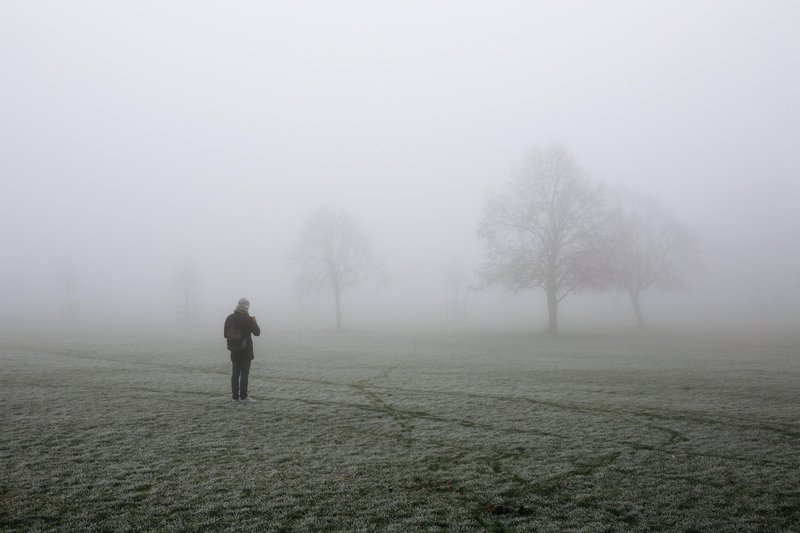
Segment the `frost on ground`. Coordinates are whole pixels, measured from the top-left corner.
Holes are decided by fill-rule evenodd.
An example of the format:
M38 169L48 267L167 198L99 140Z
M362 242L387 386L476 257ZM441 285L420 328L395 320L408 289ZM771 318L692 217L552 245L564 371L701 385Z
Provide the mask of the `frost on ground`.
M343 333L271 333L259 338L249 391L259 402L242 406L229 399L228 355L219 340L159 338L89 342L21 340L0 345L0 530L294 530L399 531L424 530L597 531L606 530L799 531L800 522L800 341L701 335L595 335L552 338L520 333Z

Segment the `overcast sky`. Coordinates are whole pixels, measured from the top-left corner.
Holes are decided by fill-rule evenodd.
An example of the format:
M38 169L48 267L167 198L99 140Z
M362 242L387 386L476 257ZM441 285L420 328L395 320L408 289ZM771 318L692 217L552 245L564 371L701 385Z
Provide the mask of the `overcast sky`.
M206 1L58 2L4 0L0 5L0 245L0 315L5 320L37 313L55 317L62 298L58 279L67 264L74 273L75 296L85 316L145 314L171 318L176 305L175 270L186 257L197 269L199 306L210 316L227 313L240 295L251 296L254 310L279 325L321 303L296 302L291 287L293 272L286 259L308 212L324 204L352 212L368 230L392 280L390 287L351 297L397 313L421 306L437 317L444 300L440 280L447 265L458 260L469 276L479 265L483 248L475 233L487 192L501 188L529 146L562 141L593 179L656 197L699 236L707 267L691 293L650 302L664 314L721 315L720 320L798 323L800 312L800 149L800 3L792 1L582 2L427 1L211 2ZM537 312L543 296L535 293L502 300L513 313ZM544 324L546 315L518 318L518 323ZM564 310L580 316L579 298ZM587 310L598 303L586 297Z

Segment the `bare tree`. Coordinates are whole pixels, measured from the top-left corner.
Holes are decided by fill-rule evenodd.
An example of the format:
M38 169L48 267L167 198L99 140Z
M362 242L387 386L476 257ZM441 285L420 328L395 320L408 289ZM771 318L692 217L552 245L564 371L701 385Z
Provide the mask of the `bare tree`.
M673 289L684 287L687 276L701 266L700 253L692 236L679 222L656 201L629 194L619 195L613 221L612 244L609 256L611 280L614 285L628 294L633 305L638 326L644 327L645 323L640 303L641 293L650 288Z
M456 258L453 262L446 267L444 273L444 278L446 293L446 318L451 321L456 323L464 320L466 316L466 302L463 296L464 290L467 286L463 269Z
M385 275L381 266L374 258L368 235L351 215L324 208L311 214L307 219L297 248L292 255L292 260L301 270L295 282L300 289L331 290L334 296L336 313L336 329L340 330L342 326L341 309L342 292L372 278L384 280Z
M63 263L59 275L59 280L61 291L61 320L64 322L75 322L78 318L78 307L75 294L77 274L71 259L68 256Z
M558 305L570 293L599 281L606 241L602 234L607 218L602 187L591 184L577 166L573 156L561 145L553 144L545 148L532 148L502 194L489 197L484 208L484 216L477 233L487 240L488 250L487 259L479 273L484 286L500 284L515 292L531 288L541 288L546 292L548 311L548 333L558 333Z
M186 327L190 326L196 323L197 319L197 306L196 297L197 273L193 263L189 256L185 255L181 261L177 266L175 273L175 284L178 300L176 310L176 318L178 323Z

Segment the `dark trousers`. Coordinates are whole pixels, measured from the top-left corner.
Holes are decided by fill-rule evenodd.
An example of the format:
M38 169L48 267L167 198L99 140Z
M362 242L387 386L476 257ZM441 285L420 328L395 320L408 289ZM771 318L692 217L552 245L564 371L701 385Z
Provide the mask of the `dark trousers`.
M251 364L251 360L247 357L241 358L235 356L232 360L232 372L231 383L232 397L236 400L247 398L247 392L249 372Z

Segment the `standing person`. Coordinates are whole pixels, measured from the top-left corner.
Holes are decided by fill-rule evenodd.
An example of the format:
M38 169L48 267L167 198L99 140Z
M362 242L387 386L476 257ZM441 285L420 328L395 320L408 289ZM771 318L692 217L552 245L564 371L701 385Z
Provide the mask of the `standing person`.
M244 402L256 402L253 398L249 397L247 390L249 373L251 362L254 358L252 335L259 336L261 331L255 317L249 314L250 301L246 298L240 298L233 313L226 318L224 326L224 337L226 338L232 364L231 388L233 400Z

